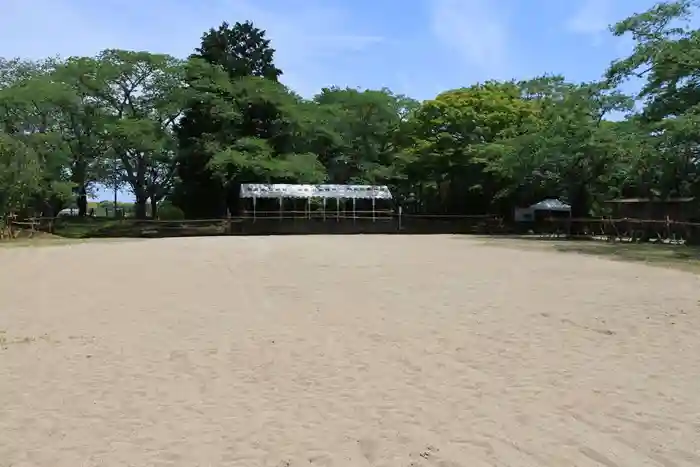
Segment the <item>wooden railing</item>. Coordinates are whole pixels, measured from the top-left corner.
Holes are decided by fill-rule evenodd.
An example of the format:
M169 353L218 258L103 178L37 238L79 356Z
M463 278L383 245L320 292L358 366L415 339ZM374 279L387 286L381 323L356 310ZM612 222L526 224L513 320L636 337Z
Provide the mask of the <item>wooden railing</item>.
M700 223L665 220L654 220L619 218L550 218L530 223L511 223L498 216L488 215L469 216L433 214L398 214L390 210L376 211L336 212L300 211L263 211L230 218L185 220L89 219L39 217L19 220L15 218L6 219L0 226L0 239L10 239L19 236L30 237L39 232L46 232L69 236L71 229L84 232L85 236L135 237L162 236L273 234L339 233L472 234L494 235L503 234L520 234L562 238L592 238L611 241L652 242L669 242L673 243L694 242L700 238Z

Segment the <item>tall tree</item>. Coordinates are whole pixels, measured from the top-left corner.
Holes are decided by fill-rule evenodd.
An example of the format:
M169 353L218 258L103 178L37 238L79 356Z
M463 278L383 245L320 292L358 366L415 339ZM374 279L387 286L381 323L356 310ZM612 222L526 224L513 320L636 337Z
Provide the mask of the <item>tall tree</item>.
M40 159L32 149L16 138L0 131L0 222L4 220L5 216L11 213L20 211L30 204L31 200L41 189L42 174L43 170Z
M231 82L248 77L257 77L276 82L282 73L274 64L274 51L263 30L257 28L250 22L233 24L224 23L217 29L211 29L202 36L201 44L192 57L188 83L200 97L192 100L177 128L178 142L178 174L180 181L172 200L190 217L217 217L223 215L227 209L236 211L238 191L235 180L230 180L228 186L224 187L219 178L211 171L210 162L214 154L203 142L211 139L208 135L218 134L219 141L224 132L231 143L237 138L255 138L264 137L258 131L259 123L271 120L269 105L252 106L242 110L245 114L236 119L236 126L220 114L224 111L213 106L205 96L222 92L228 88L224 80ZM224 94L210 98L228 100L230 110L238 107L230 101L236 96ZM201 60L215 68L207 70L202 67ZM225 77L218 73L217 69L223 70Z
M607 72L607 79L615 85L631 78L642 78L644 84L637 97L645 104L641 113L635 120L646 141L654 150L640 151L633 162L637 172L646 174L643 181L638 176L635 181L646 193L662 197L675 196L700 196L700 52L700 30L691 25L690 20L700 4L695 0L681 0L669 2L661 2L647 11L633 15L617 23L612 29L616 36L630 35L636 43L632 55L613 62Z
M36 83L39 88L34 90L34 96L49 105L55 117L54 132L59 138L69 163L68 169L76 199L79 216L87 215L88 195L94 191L96 184L105 181L105 154L108 149L108 142L105 133L105 126L107 115L101 102L92 95L82 84L85 75L95 71L91 69L85 69L77 65L74 60L59 66L44 79Z
M466 88L458 89L442 93L433 100L425 102L409 122L410 148L407 153L410 159L407 169L409 173L411 196L416 198L427 209L445 212L468 214L480 214L491 210L492 202L499 188L498 180L489 169L484 152L490 143L519 134L522 130L522 125L535 111L535 107L521 96L520 88L514 82L489 82Z
M54 59L36 62L17 60L3 62L0 68L4 83L0 87L0 123L4 131L25 146L38 158L41 168L42 188L33 199L40 209L49 215L59 209L66 200L66 190L75 185L70 183L71 173L69 150L65 136L61 129L65 127L66 119L58 104L66 97L65 89L61 83L54 80L52 76L58 64Z
M225 121L231 130L224 128L216 133L205 135L200 141L212 157L207 167L223 184L225 188L237 193L241 182L274 182L311 183L325 180L326 172L315 154L311 153L307 135L308 129L303 102L279 83L262 78L248 77L231 81L219 81L224 87L210 96L218 99L214 106L219 112L224 109L226 116ZM254 119L249 112L250 108L264 109L268 119ZM247 134L255 136L242 136Z
M105 121L104 126L111 152L117 156L123 177L135 196L135 214L137 218L146 218L146 205L150 198L153 207L168 194L173 184L175 172L175 152L174 127L185 106L184 69L182 62L170 56L119 50L106 50L96 58L80 58L72 60L69 65L73 72L80 75L82 89L101 106Z
M395 94L387 89L362 91L350 88L334 88L324 88L313 100L316 105L314 149L327 169L330 180L335 183L387 183L397 175L395 165L397 154L400 150L396 143L397 133L410 112L418 108L418 102L405 96Z
M241 23L237 22L232 26L225 22L216 29L211 29L202 36L201 43L192 58L200 58L208 63L221 66L228 74L231 79L246 77L250 76L264 78L276 82L283 72L274 65L274 55L275 51L271 46L264 30L255 27L251 21Z
M629 111L631 104L630 99L599 84L573 84L565 82L562 77L546 77L520 83L522 95L533 107L534 113L524 121L517 134L508 135L491 145L491 149L502 150L496 158L491 158L491 168L505 176L502 180L510 180L510 184L504 184L502 188L505 192L515 194L514 200L531 203L544 196L564 197L571 203L573 216L587 217L598 196L610 195L608 186L618 167L618 162L625 159L620 142L622 134L618 125L605 119L612 111Z

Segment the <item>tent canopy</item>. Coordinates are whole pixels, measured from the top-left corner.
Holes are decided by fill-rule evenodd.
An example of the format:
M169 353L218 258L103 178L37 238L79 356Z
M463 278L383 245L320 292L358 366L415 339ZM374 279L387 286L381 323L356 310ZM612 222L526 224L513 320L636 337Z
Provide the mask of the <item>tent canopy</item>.
M388 200L392 199L392 195L387 186L361 185L346 185L330 184L316 185L294 184L256 184L250 183L241 185L240 194L241 198L295 198L299 199L320 198L347 199L384 199Z
M547 211L570 212L571 210L571 206L563 202L558 199L553 199L545 199L541 201L530 206L530 209L534 211Z

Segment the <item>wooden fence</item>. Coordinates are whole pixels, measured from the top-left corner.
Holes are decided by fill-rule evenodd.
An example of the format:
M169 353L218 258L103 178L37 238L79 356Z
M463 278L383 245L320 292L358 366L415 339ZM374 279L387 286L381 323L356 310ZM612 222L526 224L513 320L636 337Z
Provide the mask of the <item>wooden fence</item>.
M534 233L542 235L560 236L575 238L590 238L610 241L631 242L647 242L680 244L678 243L697 244L700 239L700 223L675 221L670 219L660 220L625 218L586 218L560 219L548 219L536 226Z
M428 214L404 214L400 216L392 211L358 211L352 214L325 214L305 211L277 212L257 212L255 216L232 217L220 219L183 220L87 219L63 217L54 218L6 219L0 233L0 239L32 236L39 232L45 232L68 236L103 237L146 237L230 235L313 234L349 234L358 233L395 234L475 234L488 235L511 234L534 235L546 238L590 238L610 241L676 243L697 243L700 238L700 223L635 219L591 218L550 218L531 223L514 223L497 216L488 215L472 216Z

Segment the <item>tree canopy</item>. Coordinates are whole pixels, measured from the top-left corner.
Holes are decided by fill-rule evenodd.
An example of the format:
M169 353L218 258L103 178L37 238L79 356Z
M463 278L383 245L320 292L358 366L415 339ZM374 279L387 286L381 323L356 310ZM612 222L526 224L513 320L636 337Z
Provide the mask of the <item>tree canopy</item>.
M325 88L306 100L279 82L284 73L275 63L275 51L265 31L248 21L222 24L205 32L187 59L144 51L106 50L93 57L48 58L40 61L12 58L0 59L0 217L12 213L54 213L66 203L74 202L85 216L88 198L100 185L129 190L136 200L135 215L142 219L165 199L189 218L219 217L237 212L240 183L256 182L388 184L404 206L418 212L461 214L498 213L551 196L568 200L576 216L600 215L602 202L613 197L647 197L700 196L700 33L689 21L699 6L695 0L662 1L649 10L618 21L610 30L616 36L630 36L635 43L632 53L611 63L596 82L581 83L550 75L517 80L476 83L445 91L423 103L386 89ZM634 77L644 83L638 95L624 95L619 86Z

